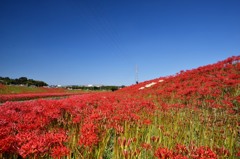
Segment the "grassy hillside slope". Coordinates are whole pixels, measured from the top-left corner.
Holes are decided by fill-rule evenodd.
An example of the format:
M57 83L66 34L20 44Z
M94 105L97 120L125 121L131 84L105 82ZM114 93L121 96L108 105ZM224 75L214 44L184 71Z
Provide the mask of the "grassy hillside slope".
M235 56L219 62L194 69L180 72L175 75L166 77L162 77L144 82L124 88L118 91L118 93L126 93L132 96L143 98L148 98L155 101L157 104L167 108L174 107L193 107L191 106L199 107L220 108L233 109L239 112L240 90L240 56Z
M50 159L54 158L91 159L147 159L226 159L234 159L240 157L240 138L239 134L240 126L239 122L240 118L240 114L239 110L240 106L240 56L229 58L214 64L200 67L196 69L181 72L175 75L151 80L127 87L115 92L110 92L80 95L58 100L38 100L22 102L6 102L0 106L0 158L27 158L32 159L39 158Z

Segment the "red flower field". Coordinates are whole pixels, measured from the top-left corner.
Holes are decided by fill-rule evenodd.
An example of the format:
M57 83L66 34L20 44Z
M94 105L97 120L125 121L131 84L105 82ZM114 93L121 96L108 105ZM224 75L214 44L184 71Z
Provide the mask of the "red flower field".
M203 66L192 70L182 71L175 75L167 77L162 77L130 86L114 92L77 95L72 96L62 99L55 100L51 99L46 100L42 99L20 102L5 102L0 107L0 158L8 159L25 158L72 158L77 159L82 158L111 159L137 159L141 158L178 159L199 159L236 158L240 156L240 124L239 120L240 106L240 56L235 56L211 65ZM5 99L1 96L1 100L7 101L10 97Z

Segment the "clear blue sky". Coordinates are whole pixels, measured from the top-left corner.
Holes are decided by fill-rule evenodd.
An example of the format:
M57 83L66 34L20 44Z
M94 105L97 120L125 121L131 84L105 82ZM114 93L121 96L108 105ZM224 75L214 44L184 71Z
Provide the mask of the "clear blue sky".
M240 0L27 0L0 0L0 76L7 76L13 78L26 77L38 80L42 80L50 84L59 84L64 85L75 84L80 85L84 84L129 85L135 83L135 66L138 65L139 72L138 76L139 82L168 75L172 75L182 70L191 69L200 66L213 63L231 56L240 54Z

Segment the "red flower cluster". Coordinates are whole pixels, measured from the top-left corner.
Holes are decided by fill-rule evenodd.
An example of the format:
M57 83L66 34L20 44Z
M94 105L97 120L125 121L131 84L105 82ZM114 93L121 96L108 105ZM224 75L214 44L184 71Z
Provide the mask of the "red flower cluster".
M159 159L186 159L190 158L195 159L217 159L217 156L210 148L202 146L194 149L189 149L185 146L183 145L177 144L173 150L170 150L166 148L161 148L163 147L158 148L155 152L155 157L157 157Z
M92 147L92 146L97 144L99 139L98 140L98 135L96 134L98 134L96 125L95 125L91 123L89 124L84 124L82 127L80 134L81 134L80 136L79 145L83 145L88 147Z
M158 148L155 153L155 157L159 158L160 159L169 159L173 158L173 152L170 150L166 148Z
M202 146L202 147L197 148L191 155L192 158L195 159L217 159L217 156L210 148Z
M77 94L69 93L30 93L26 94L14 94L0 95L0 103L2 103L8 101L17 101L24 100L37 99L42 98L55 97L59 97L68 96L75 95Z
M118 96L108 93L104 94L99 94L73 96L65 99L57 100L40 100L21 102L7 102L2 105L0 111L0 153L5 154L11 153L12 154L17 154L23 157L23 158L31 156L43 156L51 153L54 157L58 158L62 155L67 155L69 151L67 147L65 146L69 140L72 134L69 133L71 127L75 126L77 127L81 126L78 134L79 138L77 139L79 146L93 147L97 144L106 130L106 129L113 128L120 134L123 130L124 122L127 121L133 123L137 123L144 120L143 115L144 112L153 113L155 107L152 103L137 99L135 100L130 99L123 96Z
M219 62L215 64L199 67L200 68L184 71L182 71L174 76L163 77L156 79L144 82L121 89L118 93L127 93L140 98L144 98L146 95L151 96L151 99L158 100L158 103L161 105L162 109L177 108L189 107L204 108L216 108L227 109L231 112L236 112L240 111L236 106L236 105L240 103L240 99L239 96L236 96L237 88L239 88L240 82L240 56L235 56Z

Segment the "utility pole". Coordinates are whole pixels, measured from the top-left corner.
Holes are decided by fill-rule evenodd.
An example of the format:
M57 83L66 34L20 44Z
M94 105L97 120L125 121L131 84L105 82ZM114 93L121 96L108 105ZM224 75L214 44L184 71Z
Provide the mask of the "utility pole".
M136 64L135 71L135 79L137 85L138 83L138 66Z

